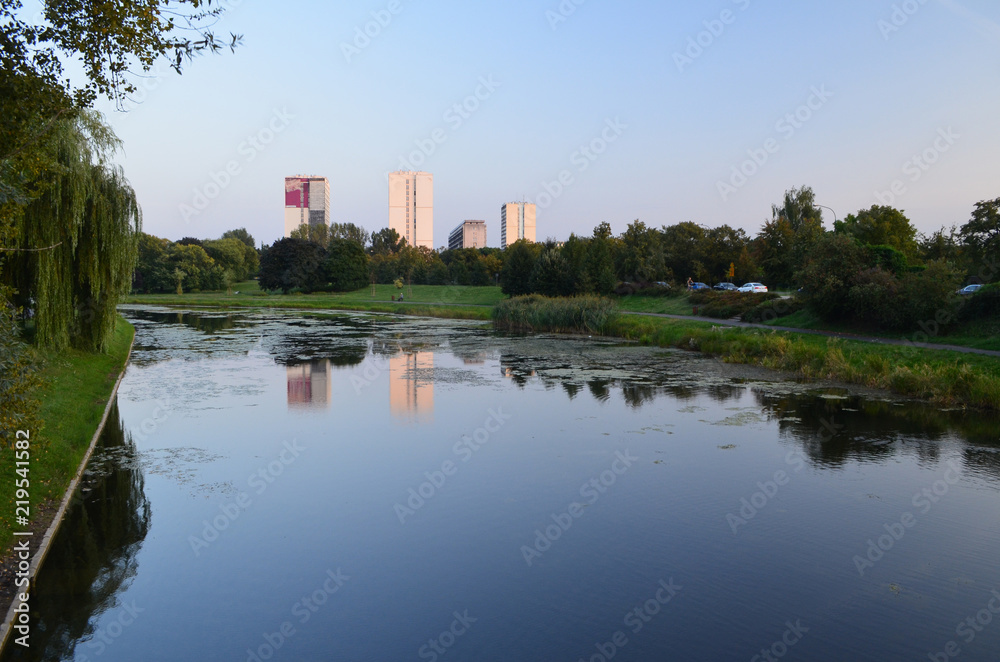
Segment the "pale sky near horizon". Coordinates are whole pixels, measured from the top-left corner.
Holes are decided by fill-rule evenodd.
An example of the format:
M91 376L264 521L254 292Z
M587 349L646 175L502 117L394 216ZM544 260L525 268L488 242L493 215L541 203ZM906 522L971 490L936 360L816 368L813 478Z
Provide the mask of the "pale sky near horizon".
M538 204L538 236L565 239L572 232L586 236L604 220L619 234L635 218L655 227L689 220L710 227L726 223L756 234L786 189L807 184L840 217L881 202L901 208L923 233L967 221L975 202L999 197L1000 7L995 0L845 0L839 3L720 0L699 3L589 0L514 0L468 3L451 0L269 3L229 0L231 9L215 27L217 34L243 33L245 43L233 54L200 57L179 77L163 65L142 83L142 102L125 113L100 103L126 148L120 161L139 196L146 232L171 239L216 237L241 225L266 244L283 235L283 177L296 174L322 175L331 181L332 221L357 223L372 232L388 225L386 172L406 166L434 173L434 246L445 245L449 231L466 218L487 221L489 245L498 246L500 205L523 197Z

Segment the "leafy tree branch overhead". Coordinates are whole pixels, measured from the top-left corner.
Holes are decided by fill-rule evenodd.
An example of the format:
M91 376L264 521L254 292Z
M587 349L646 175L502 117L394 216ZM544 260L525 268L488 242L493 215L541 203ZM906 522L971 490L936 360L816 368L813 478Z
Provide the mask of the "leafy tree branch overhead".
M148 71L159 57L166 57L179 74L185 63L197 55L209 52L214 53L226 48L233 50L241 43L242 35L232 34L223 42L211 29L226 9L218 0L119 0L113 3L90 0L46 0L43 13L30 20L21 0L0 0L0 65L4 70L39 79L47 86L60 89L78 106L89 106L99 95L120 102L136 89L130 75ZM78 60L84 68L87 80L81 85L75 85L66 77L64 62L68 59Z

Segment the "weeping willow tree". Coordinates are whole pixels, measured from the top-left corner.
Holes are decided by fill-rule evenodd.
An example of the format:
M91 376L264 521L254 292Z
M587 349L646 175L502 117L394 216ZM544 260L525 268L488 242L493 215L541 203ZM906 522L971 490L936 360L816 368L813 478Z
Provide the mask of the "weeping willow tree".
M51 165L43 175L39 194L19 210L0 271L0 281L13 286L17 291L15 303L34 312L35 341L39 346L59 349L70 345L90 351L105 351L115 327L117 302L128 293L136 261L141 215L134 192L120 168L109 161L121 143L97 112L85 110L57 122L42 147Z

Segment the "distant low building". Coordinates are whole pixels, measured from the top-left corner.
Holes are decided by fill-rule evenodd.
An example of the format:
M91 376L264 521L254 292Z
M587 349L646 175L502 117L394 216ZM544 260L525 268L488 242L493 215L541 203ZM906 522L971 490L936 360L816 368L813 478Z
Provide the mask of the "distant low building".
M308 176L285 177L285 196L284 237L290 237L292 232L304 224L311 225L330 224L330 191L329 182L326 177Z
M479 220L466 220L452 231L449 236L449 243L448 248L453 250L463 248L482 248L486 247L487 235L485 221Z
M513 202L502 205L501 210L501 248L503 249L519 240L524 239L530 242L536 242L536 207L535 203L519 202Z

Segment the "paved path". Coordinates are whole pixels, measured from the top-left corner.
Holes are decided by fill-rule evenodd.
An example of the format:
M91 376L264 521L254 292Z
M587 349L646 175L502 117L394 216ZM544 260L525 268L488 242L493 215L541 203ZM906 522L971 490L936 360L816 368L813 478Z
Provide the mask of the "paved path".
M877 344L907 346L989 356L994 357L1000 357L1000 351L989 350L953 345L917 342L838 332L796 328L781 326L750 323L734 320L723 320L705 317L667 314L634 312L622 310L621 314L626 314L712 323L716 325L773 330L840 338Z

